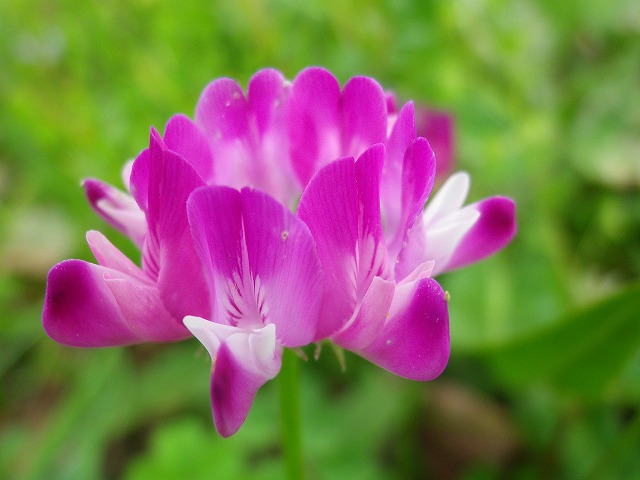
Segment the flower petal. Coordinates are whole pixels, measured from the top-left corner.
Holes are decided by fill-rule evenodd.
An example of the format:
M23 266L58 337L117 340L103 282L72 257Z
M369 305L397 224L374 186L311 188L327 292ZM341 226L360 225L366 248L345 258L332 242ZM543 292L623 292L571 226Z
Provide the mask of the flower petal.
M106 221L112 226L130 238L137 246L142 247L147 230L146 220L143 212L137 204L133 197L114 187L98 180L92 179L86 179L82 183L86 195L93 209Z
M412 102L407 102L398 114L386 144L386 153L381 182L381 194L386 237L389 244L395 238L401 221L402 173L405 152L416 136L414 109Z
M144 282L150 282L149 278L145 275L143 271L119 250L101 233L97 231L89 231L86 235L87 242L99 265L111 269L116 270Z
M295 172L301 184L306 185L311 179L314 173L327 163L341 157L340 106L340 87L334 76L328 71L317 67L313 67L304 70L297 75L293 82L289 103L287 123L289 128L290 150L292 164Z
M148 209L148 200L150 160L149 151L147 147L139 154L133 162L131 168L131 172L129 178L129 189L131 194L142 211L146 213Z
M149 172L149 204L147 217L150 229L143 255L144 270L157 279L159 291L167 309L177 318L183 318L186 314L209 315L210 309L202 267L197 256L189 228L186 209L186 202L192 191L205 184L201 178L189 163L176 154L168 150L157 133L153 130L149 150L150 167Z
M401 249L408 243L408 236L416 221L421 216L422 210L434 184L435 176L435 157L428 143L424 138L418 137L409 146L405 152L402 173L401 208L397 231L389 246L390 258L397 259ZM396 268L396 279L402 279Z
M70 346L83 347L97 347L123 345L147 342L160 342L180 340L188 336L188 331L164 309L155 286L116 270L77 260L68 260L55 265L49 273L43 315L43 326L48 335L57 342Z
M424 211L423 220L425 225L431 225L461 208L468 194L470 183L470 176L465 172L458 172L450 176L430 201Z
M447 177L451 172L453 168L455 140L455 129L453 116L447 112L434 110L427 108L420 108L416 115L416 127L418 135L426 138L429 142L435 154L437 165L436 175L439 179Z
M325 299L321 316L322 322L318 334L320 338L333 334L351 318L358 302L362 299L374 277L381 276L385 279L389 277L387 252L383 242L380 216L379 183L384 154L384 145L378 144L365 151L355 164L352 158L335 161L321 169L310 182L302 196L297 214L309 227L317 244L319 257L325 272Z
M447 270L458 268L478 261L504 248L514 237L516 233L515 203L510 198L495 196L465 207L476 211L480 217L466 233L457 246L446 266Z
M342 147L340 154L331 160L333 160L339 156L350 156L357 157L363 153L369 146L386 141L387 119L387 110L385 94L381 86L373 79L366 77L354 77L345 84L341 97Z
M277 134L283 137L286 135L286 104L290 93L291 85L283 76L280 72L274 69L265 69L258 72L250 79L247 90L248 101L256 120L258 136L263 137L270 134ZM280 152L281 156L285 152Z
M214 167L212 155L208 140L198 126L190 119L184 115L179 114L173 116L166 124L164 136L164 141L168 149L178 154L191 165L205 182L212 180Z
M258 389L265 383L276 376L281 367L282 349L276 342L276 327L270 324L260 329L248 330L215 323L196 317L187 316L184 320L185 325L206 347L213 360L211 380L211 397L214 423L219 433L225 437L233 435L245 421Z
M355 351L368 360L393 373L413 380L424 381L432 380L442 373L448 361L450 349L448 311L444 293L439 284L431 278L423 278L416 281L396 286L395 293L385 322L372 343ZM380 314L372 312L375 316Z
M209 287L217 297L216 309L212 319L219 323L246 328L260 328L266 323L272 323L277 327L280 343L287 346L300 346L309 343L315 336L323 290L322 286L323 274L312 237L307 226L279 203L262 192L246 189L241 192L225 187L206 187L194 192L188 202L188 215L197 250L204 265Z
M316 242L318 254L325 273L325 299L321 316L322 320L318 332L318 338L323 338L331 335L348 321L355 309L357 298L357 267L355 252L358 235L358 201L353 158L345 158L331 163L320 170L313 178L303 193L296 215L307 224Z
M209 140L216 168L214 183L240 188L248 186L266 191L287 205L292 205L299 194L299 187L289 160L286 133L286 108L290 87L278 71L266 68L254 75L249 83L247 99L238 84L229 79L220 79L210 84L200 98L196 111L196 122L203 127Z
M301 188L295 174L289 158L287 132L287 106L291 85L277 70L267 69L258 72L250 80L247 91L247 95L253 121L257 127L251 142L253 155L252 170L250 175L251 182L235 187L251 186L271 195L286 206L293 207L301 192Z
M434 262L432 275L436 275L448 269L449 263L461 240L479 218L479 213L473 208L466 207L452 213L429 226L425 226L423 219L419 218L415 225L408 233L406 245L401 250L396 265L396 278L402 279L412 271L417 265L427 261Z
M198 102L195 115L196 123L202 127L209 139L214 145L221 140L228 141L246 136L247 128L248 104L241 87L234 80L227 78L220 78L210 83L202 93Z
M380 277L375 277L369 287L349 322L336 334L332 336L332 340L341 347L354 351L362 349L373 343L379 334L387 318L395 290L395 282L385 280Z
M292 347L306 345L315 337L324 291L323 285L324 275L317 252L315 242L308 227L288 210L264 193L246 188L241 191L242 197L244 229L249 263L253 277L258 281L264 290L264 300L270 322L276 325L279 332L279 340L283 345Z

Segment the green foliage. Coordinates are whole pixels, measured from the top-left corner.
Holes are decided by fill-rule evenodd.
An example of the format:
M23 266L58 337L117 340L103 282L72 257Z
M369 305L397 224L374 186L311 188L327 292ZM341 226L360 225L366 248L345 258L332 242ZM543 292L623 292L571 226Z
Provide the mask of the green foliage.
M560 390L592 398L598 398L608 393L607 388L634 356L640 342L640 284L636 284L595 305L576 313L524 338L510 341L504 346L488 353L489 361L497 372L508 382L522 387L540 380L550 383Z
M118 186L122 164L146 146L150 124L160 129L174 111L191 115L201 89L214 77L232 76L245 85L252 72L267 65L281 69L290 79L306 65L323 64L343 81L356 74L373 75L400 97L450 110L457 120L457 166L472 173L471 201L500 192L516 199L520 232L514 243L496 257L439 279L450 295L452 359L442 379L419 385L392 376L347 353L344 374L328 348L318 361L300 365L305 473L312 478L639 479L640 417L640 284L640 98L637 94L640 41L637 1L466 0L461 2L248 0L179 3L150 0L94 2L26 0L0 3L0 433L0 479L280 478L282 470L277 390L273 381L261 390L245 426L230 440L216 437L211 423L208 386L209 358L196 343L81 351L55 345L43 333L40 318L46 270L65 257L91 259L81 232L98 228L137 262L140 253L90 211L77 184L84 177L98 177Z

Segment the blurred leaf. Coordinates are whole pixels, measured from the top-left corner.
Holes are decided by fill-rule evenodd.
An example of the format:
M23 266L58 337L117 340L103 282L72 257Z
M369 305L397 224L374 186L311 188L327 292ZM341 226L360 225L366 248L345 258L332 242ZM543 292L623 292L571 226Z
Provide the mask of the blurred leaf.
M615 478L636 479L640 478L640 456L638 456L638 447L640 444L640 415L636 414L635 418L631 422L624 433L618 437L617 441L602 455L588 476L586 480L597 480L607 478Z
M591 397L600 397L607 393L607 388L620 373L640 345L640 283L635 285L592 306L573 314L534 334L509 343L488 353L487 358L497 373L510 384L522 386L538 380L551 383L561 390Z

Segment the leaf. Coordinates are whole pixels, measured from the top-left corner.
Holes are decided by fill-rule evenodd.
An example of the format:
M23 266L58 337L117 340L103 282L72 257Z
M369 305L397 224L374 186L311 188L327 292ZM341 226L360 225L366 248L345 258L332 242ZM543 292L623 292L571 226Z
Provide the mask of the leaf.
M572 314L548 327L528 336L513 341L486 354L490 364L499 376L512 385L524 385L537 381L548 382L562 391L592 398L604 396L610 383L618 376L640 346L640 282L587 308Z

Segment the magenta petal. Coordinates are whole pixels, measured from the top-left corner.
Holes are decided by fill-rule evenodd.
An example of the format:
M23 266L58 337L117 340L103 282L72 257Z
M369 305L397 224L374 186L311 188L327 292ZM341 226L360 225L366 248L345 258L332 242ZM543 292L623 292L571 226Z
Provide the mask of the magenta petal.
M225 182L225 184L238 187L251 186L269 194L288 207L293 207L298 200L301 190L289 159L289 148L287 136L287 104L291 86L278 71L271 69L266 69L260 71L252 77L249 83L247 92L251 115L251 122L255 122L256 128L252 129L252 137L246 142L249 146L247 178L249 182L233 185Z
M155 286L114 270L78 260L67 260L53 267L48 276L43 317L44 329L51 338L62 344L79 347L97 347L123 345L147 342L176 341L187 337L189 332L164 309Z
M372 281L361 302L349 321L332 339L337 345L350 350L357 351L371 345L379 334L387 318L394 295L395 287L395 282L385 280L380 277L375 277Z
M408 147L416 137L416 130L413 103L409 102L403 106L395 121L386 145L386 152L380 189L382 199L383 215L385 226L386 237L389 242L396 236L401 219L402 173L405 153Z
M191 165L205 182L210 181L213 176L213 160L209 143L200 128L186 116L179 114L172 117L168 122L165 128L164 141L168 148L179 155Z
M437 165L437 174L438 178L444 178L450 174L453 169L455 139L454 141L455 131L454 121L453 116L446 112L423 108L417 112L416 127L418 135L427 139L432 147L435 154Z
M340 88L338 83L331 73L321 68L314 67L303 70L294 80L290 97L287 122L289 129L290 149L292 165L302 185L306 185L317 170L327 163L341 157L341 131L339 107L340 103Z
M131 171L129 179L129 188L134 199L142 211L146 212L148 209L148 198L150 167L150 157L149 150L147 147L139 154L133 162L131 167Z
M197 317L185 317L184 323L194 335L204 344L212 358L211 397L214 422L219 433L225 437L233 435L245 421L258 389L269 380L276 376L280 369L282 349L276 342L276 330L273 324L257 330L249 330L217 324Z
M103 234L97 231L89 231L86 235L87 242L99 265L111 269L116 270L144 282L149 282L148 278L140 268L136 265L110 242Z
M384 160L385 150L383 144L376 144L364 152L358 159L355 165L356 171L356 185L358 196L359 227L357 260L358 266L357 287L357 300L361 299L375 276L379 276L387 280L392 276L389 267L389 257L384 243L380 211L380 200L379 189L381 172Z
M323 295L323 274L312 237L307 226L279 203L262 192L246 189L241 192L225 187L206 187L193 193L188 203L188 213L194 239L205 269L209 285L218 298L214 321L245 328L260 328L266 323L272 323L277 327L280 343L287 346L300 346L309 343L315 336L320 306Z
M176 154L166 149L159 136L154 130L150 143L149 206L147 216L150 228L143 257L145 269L153 278L157 278L159 291L167 309L178 319L190 314L205 316L210 312L209 302L202 268L194 247L187 218L186 202L192 191L205 184L193 167Z
M356 352L368 360L397 375L414 380L425 381L433 379L442 373L448 361L450 349L448 311L444 293L439 284L431 278L424 278L414 282L398 285L386 320L374 342Z
M146 219L143 212L132 197L124 192L103 182L93 179L88 179L81 182L92 208L106 221L112 226L133 240L140 248L143 244L147 229Z
M514 237L517 231L515 212L515 204L511 198L497 196L489 198L468 206L467 208L476 210L480 215L478 219L468 232L464 235L451 257L447 265L446 270L458 268L478 261L492 254L505 247Z
M208 291L211 297L212 314L211 318L214 322L234 325L238 324L238 316L243 305L237 305L234 294L243 287L240 277L245 275L243 264L244 242L242 228L242 208L240 192L228 187L206 187L194 191L187 202L188 219L195 247L203 266L203 272L208 285Z
M279 342L286 346L300 346L308 344L315 336L324 291L323 284L324 276L314 240L308 227L288 210L268 196L261 192L244 188L241 193L242 198L244 229L249 264L252 274L263 290L264 305L270 322L277 326Z
M228 78L221 78L210 83L202 93L197 105L195 115L196 123L203 128L207 136L212 142L225 141L246 136L248 127L247 121L248 115L248 104L241 87L235 81Z
M280 72L274 69L265 69L256 73L251 79L248 85L247 91L247 95L251 110L256 119L259 137L263 137L276 130L278 134L284 136L286 133L286 104L290 90L290 83L286 81Z
M358 195L354 162L351 157L331 163L320 170L313 178L303 193L297 212L298 217L306 223L311 231L316 242L318 254L325 273L325 300L321 316L322 320L318 332L318 338L330 336L350 318L355 308L357 299L357 267L355 250L358 238Z
M403 164L402 179L401 213L395 237L389 247L390 259L398 259L399 252L408 244L410 231L414 226L417 219L421 216L424 205L433 186L435 178L435 157L427 141L419 136L406 150ZM402 277L396 267L396 278L401 279Z
M349 156L358 157L367 148L372 145L385 142L387 126L386 98L383 90L377 82L370 78L364 77L354 77L347 82L342 92L341 101L342 129L342 148L339 156Z

